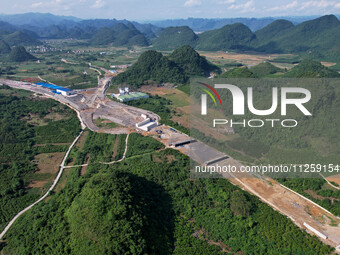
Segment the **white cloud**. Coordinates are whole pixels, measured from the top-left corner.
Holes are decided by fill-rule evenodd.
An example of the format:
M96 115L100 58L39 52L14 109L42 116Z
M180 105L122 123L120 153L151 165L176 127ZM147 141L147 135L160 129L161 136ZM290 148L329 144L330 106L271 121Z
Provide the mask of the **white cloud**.
M294 8L296 8L298 5L298 0L297 2L296 0L288 4L279 6L276 6L268 9L268 11L277 11L282 10L280 11L288 10Z
M219 1L218 4L231 4L235 3L235 0L225 0L223 1Z
M254 1L252 0L249 1L243 4L233 4L227 9L234 10L238 10L238 11L243 13L246 12L254 11L255 9L254 5Z
M71 10L72 10L75 3L69 0L66 3L66 0L49 0L51 1L40 2L36 2L31 5L31 10L34 11L44 12L48 12L65 15L67 14L71 14L70 11ZM79 3L80 2L76 3L79 4Z
M266 9L268 11L294 11L303 12L304 14L309 13L318 13L322 12L324 13L328 12L330 13L335 11L332 9L340 9L340 4L338 1L326 0L309 0L304 2L300 0L294 0L294 1L287 4L286 5L276 6Z
M199 0L187 0L184 4L184 6L189 7L197 6L201 5L201 1Z
M319 1L313 0L312 0L302 3L300 8L299 9L299 10L303 10L309 8L323 8L334 7L338 4L337 2L324 0Z
M248 2L244 4L244 8L248 8L254 5L254 1L252 0L250 1L248 1Z
M92 6L92 8L101 8L105 6L106 4L106 2L102 0L96 0Z
M43 2L38 2L34 3L31 5L33 8L37 8L42 6L43 4Z
M34 8L49 7L49 8L53 7L56 8L60 7L62 9L68 8L68 6L62 2L64 2L64 0L51 0L53 1L43 2L37 2L32 4L31 6Z

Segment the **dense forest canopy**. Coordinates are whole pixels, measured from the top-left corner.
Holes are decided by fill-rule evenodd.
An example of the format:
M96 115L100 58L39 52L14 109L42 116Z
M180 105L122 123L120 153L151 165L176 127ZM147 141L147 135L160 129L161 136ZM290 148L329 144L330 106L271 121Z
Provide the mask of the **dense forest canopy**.
M125 83L133 86L138 87L150 80L160 83L171 83L180 84L187 83L190 76L208 76L211 71L219 71L218 67L208 62L205 58L200 56L193 48L188 45L186 45L177 49L171 54L168 56L164 56L159 52L153 50L149 50L141 54L136 63L126 71L118 75L113 81L114 83L119 84Z
M189 76L209 76L211 71L216 71L217 73L220 69L216 66L207 61L205 57L200 56L192 47L188 45L185 45L173 51L168 57L168 58L179 66L184 72L186 74Z
M113 82L117 84L126 83L132 86L137 87L141 85L145 82L149 80L155 81L161 83L167 82L174 83L183 83L187 82L188 78L184 73L183 70L174 63L160 53L152 50L148 50L140 55L137 62L134 64L126 71L118 75L113 81Z
M255 66L249 68L245 67L234 68L225 72L218 76L222 78L261 78L265 77L290 78L335 78L340 77L339 73L333 70L332 70L318 62L307 58L301 61L300 63L289 70L284 70L275 66L268 62L261 63ZM275 76L271 75L275 74Z
M190 45L191 47L195 47L198 37L189 27L185 26L181 27L168 27L163 30L159 35L152 43L153 47L157 49L164 50L172 50L180 47L184 45Z
M149 45L148 41L144 35L131 24L126 24L120 23L116 25L109 28L102 28L95 34L93 36L90 41L94 45L107 45L109 44L115 46L133 46L131 45L140 46L147 46Z
M30 93L12 89L10 87L0 86L0 191L0 230L2 230L10 219L18 212L38 198L39 194L35 189L28 188L32 174L37 171L37 166L33 161L35 156L42 153L64 152L68 149L66 145L50 145L53 143L66 143L71 142L80 130L79 122L73 111L51 99L46 100L33 99ZM56 121L46 120L45 125L37 126L25 121L31 116L37 116L36 118L43 120L49 113L60 114L67 114L66 118ZM43 146L33 146L39 144Z
M225 179L189 179L189 159L177 151L169 149L147 154L141 149L135 151L125 161L109 166L94 164L88 166L86 174L80 177L80 168L71 169L65 189L51 197L46 203L41 203L22 216L9 232L6 239L6 245L3 249L4 254L48 254L52 253L87 254L95 251L100 254L144 253L151 254L223 254L222 247L233 253L255 254L297 253L304 254L329 254L333 249L298 228L286 217L275 211L255 197L238 188ZM78 152L76 162L81 163L84 159L83 155L90 153L92 163L99 159L102 154L112 153L113 143L107 144L111 135L91 133L82 152ZM143 143L143 139L139 139L136 143Z
M33 60L37 59L34 56L27 52L25 48L22 46L15 46L17 47L13 47L7 58L8 61L13 62L21 62L26 61Z
M340 21L333 15L327 15L316 19L307 21L295 26L289 21L280 19L274 21L256 32L252 32L248 27L240 23L230 24L218 29L203 32L195 37L190 38L189 35L194 32L188 28L181 34L183 27L171 28L165 29L159 37L154 42L154 46L162 45L163 49L172 49L184 44L189 44L199 50L212 51L224 51L228 50L261 52L272 53L296 53L316 59L322 59L339 60L339 45L336 40L340 35ZM172 34L179 33L175 36Z

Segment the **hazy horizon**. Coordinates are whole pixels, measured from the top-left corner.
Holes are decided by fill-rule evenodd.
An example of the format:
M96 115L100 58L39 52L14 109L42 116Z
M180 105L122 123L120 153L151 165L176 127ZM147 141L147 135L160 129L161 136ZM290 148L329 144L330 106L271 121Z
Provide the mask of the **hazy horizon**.
M279 17L288 16L292 17L305 16L320 16L330 14L340 14L340 2L329 0L293 0L288 2L281 0L274 2L267 0L258 1L254 0L173 0L172 2L155 0L144 1L136 0L127 0L123 1L111 0L52 0L48 1L34 0L12 0L14 1L2 3L2 9L0 13L5 15L20 14L31 12L42 13L49 13L60 16L72 16L84 19L124 19L140 21L150 21L170 19L205 18L256 18Z
M178 20L199 19L235 19L239 18L248 19L267 19L274 18L272 19L287 18L295 18L297 19L302 18L300 19L307 18L315 18L323 16L324 15L301 15L297 16L297 15L275 16L252 17L251 16L247 17L240 16L238 17L208 17L210 18L202 17L182 17L174 18L152 19L148 20L138 19L129 19L123 18L121 19L113 17L112 18L92 17L94 18L81 18L77 16L73 15L62 15L49 12L24 12L22 13L14 13L12 14L0 13L0 16L24 15L27 14L40 14L45 15L50 14L59 17L65 17L65 19L70 19L70 20L74 19L85 20L106 19L126 20L140 22L142 23L153 22L169 20ZM340 16L340 14L336 13L331 13L329 14L323 14L326 15L331 15Z

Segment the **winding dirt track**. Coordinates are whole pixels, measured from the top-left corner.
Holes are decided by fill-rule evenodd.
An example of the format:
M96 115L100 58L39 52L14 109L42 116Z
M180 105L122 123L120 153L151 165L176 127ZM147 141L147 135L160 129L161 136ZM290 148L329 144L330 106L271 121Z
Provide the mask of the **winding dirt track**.
M31 209L32 207L46 198L49 194L55 187L59 180L62 175L64 169L69 168L87 166L88 164L79 165L71 166L65 166L65 162L71 150L78 140L83 133L85 129L82 129L78 136L77 136L68 149L64 157L60 166L60 169L52 185L49 189L43 196L33 203L18 213L8 224L0 235L0 240L2 240L4 236L16 220L23 214L27 211ZM115 161L107 162L101 162L99 163L106 164L113 164L121 161L125 159L128 146L128 142L129 134L128 134L125 141L125 147L123 155L121 159Z
M321 241L334 247L340 246L340 226L335 227L328 224L321 224L317 217L330 217L338 223L339 218L330 213L325 209L317 205L313 202L299 194L286 188L278 183L274 183L275 181L271 180L271 184L256 178L236 178L228 176L224 176L230 181L255 195L274 209L289 217L297 226L304 229L303 224L305 222L327 235L329 239L320 239ZM30 90L35 92L36 89L26 85L20 85L19 82L12 81L10 84L3 80L1 81L6 84L15 88ZM101 83L99 83L99 87L97 90L96 97L100 98L104 91ZM190 157L192 153L189 146L188 149L185 153L185 148L176 148L180 151ZM28 208L26 208L15 217L11 222L13 221L22 214L44 198L42 198ZM82 114L77 114L83 124L88 124L86 121L82 120ZM232 164L238 164L240 163L229 157L229 160L233 160ZM86 112L86 110L78 109L72 108L80 112ZM0 234L0 239L1 239L6 232ZM38 90L38 93L45 94L44 92ZM7 231L10 225L6 227L6 231ZM311 213L307 212L311 208ZM178 132L176 133L178 134L185 135ZM154 113L148 112L149 115ZM102 107L106 107L104 103ZM107 162L111 164L115 162ZM139 112L139 109L134 110Z
M61 163L59 171L53 183L49 189L43 196L33 203L21 211L15 216L13 218L8 224L0 235L0 240L2 240L4 236L16 220L23 214L27 211L31 209L32 207L46 198L49 194L55 187L59 180L62 175L63 171L65 167L65 162L71 150L82 134L84 130L82 129L78 136L76 137L68 149Z

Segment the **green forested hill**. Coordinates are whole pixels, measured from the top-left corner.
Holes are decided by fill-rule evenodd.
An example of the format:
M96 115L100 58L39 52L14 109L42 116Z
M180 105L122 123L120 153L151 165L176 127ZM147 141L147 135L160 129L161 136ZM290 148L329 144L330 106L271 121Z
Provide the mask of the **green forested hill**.
M0 40L0 54L5 54L10 52L11 50L10 46L3 40Z
M219 71L217 67L208 62L205 58L200 56L197 52L187 45L176 50L171 54L168 57L164 56L159 52L152 50L147 51L141 54L136 63L126 71L116 76L113 82L117 84L125 83L137 87L143 84L147 81L150 80L161 83L177 83L182 84L187 82L190 76L196 75L197 76L201 76L208 75L210 71L214 70Z
M268 62L264 62L250 68L250 71L254 73L255 75L259 77L263 77L280 72L284 71L283 70L279 68Z
M149 43L145 36L130 23L128 24L118 23L118 24L109 28L101 28L98 32L94 34L90 41L94 45L106 45L111 44L114 46L147 46Z
M218 67L210 63L203 57L198 54L193 48L188 45L186 45L177 49L171 53L168 57L171 61L175 62L187 75L195 75L204 76L209 75L209 72L214 71L218 71L219 69Z
M14 26L7 22L0 20L0 30L4 32L9 32L7 33L14 32L16 30L15 26Z
M340 37L340 21L333 15L327 15L316 19L304 22L294 27L288 26L284 29L276 24L275 29L273 29L273 23L264 28L256 33L257 39L257 43L261 45L258 49L262 51L269 52L301 53L315 57L320 57L318 58L326 57L330 59L337 59L340 55L340 46L337 39ZM281 30L274 36L270 37L278 30ZM280 22L281 26L282 22Z
M338 41L340 37L340 21L333 15L326 15L316 19L307 21L294 26L292 22L285 20L277 20L254 33L245 25L238 23L227 25L219 29L207 31L196 36L191 29L187 27L173 27L165 29L161 35L154 40L154 46L163 49L173 49L183 45L188 44L199 50L214 51L218 51L237 50L242 51L246 50L270 53L295 53L315 59L326 59L336 61L340 60L340 45Z
M198 37L190 28L186 26L181 26L183 27L169 27L164 29L157 38L153 41L153 45L156 49L167 50L175 49L181 46L185 45L189 45L193 47L195 46L197 41Z
M323 65L319 62L308 59L305 59L299 64L294 67L290 70L284 73L277 77L302 78L333 78L340 77L340 74L335 71L328 68ZM261 63L248 69L243 67L235 68L221 74L220 77L223 78L260 78L265 77L272 74L279 73L285 71L267 62L264 63Z
M108 166L96 164L90 164L85 175L81 176L79 167L71 169L64 189L51 197L48 201L40 203L20 217L7 234L6 245L3 249L3 255L14 254L75 254L79 255L98 254L162 254L211 255L224 254L221 247L233 254L298 254L321 255L330 253L332 248L323 244L320 240L300 229L286 217L275 211L255 197L233 185L227 179L190 179L190 160L176 150L168 149L145 154L142 150L134 152L134 156L116 164ZM112 153L113 141L109 142L113 135L90 133L90 139L86 140L84 150L78 152L76 162L81 163L89 152L92 163L102 159L98 157L104 151L109 157ZM143 138L136 142L143 143Z
M259 77L247 68L243 67L239 67L241 68L235 68L226 72L225 72L220 75L220 78L257 78Z
M31 60L37 59L34 56L27 52L25 48L22 46L16 46L18 47L13 47L13 48L8 56L7 60L11 62L21 62Z
M276 20L265 27L255 32L256 38L256 40L252 43L254 47L255 48L259 51L273 53L280 53L284 50L278 46L278 43L273 41L274 40L281 35L285 34L287 30L292 29L294 29L294 26L292 22L285 20Z
M324 66L320 63L316 61L310 60L303 60L300 64L294 67L288 72L284 75L284 77L305 78L333 78L340 77L340 74L335 71L328 68Z
M51 173L36 173L39 169L33 161L37 155L42 153L65 152L69 146L65 145L50 145L53 143L71 143L80 130L79 122L74 112L67 107L51 99L44 99L34 98L30 92L12 89L4 85L0 87L0 196L0 230L2 231L10 220L20 211L33 202L38 199L42 192L47 187L35 188L28 186L34 180L49 180ZM37 116L37 119L45 125L39 126L33 125L33 123L28 121L30 116ZM51 113L58 113L64 119L56 120L52 120L45 117ZM42 146L33 146L38 143Z
M293 28L294 26L292 22L285 20L280 19L274 21L265 27L255 32L255 33L257 40L258 40L263 43L271 41L275 37L285 32L285 30Z
M170 212L166 206L166 202L160 203L155 203L159 199L163 199L162 189L156 184L126 173L113 172L111 173L99 173L95 175L85 184L80 193L74 200L70 207L66 210L65 215L69 225L70 237L70 245L72 254L126 254L129 250L131 254L141 254L145 253L152 254L160 254L169 250L165 233L168 231L166 222L169 220ZM160 191L156 194L151 194L152 190Z
M235 125L234 130L241 137L229 142L223 142L205 134L191 132L191 136L209 144L230 155L234 155L238 159L257 164L262 163L274 165L279 164L301 164L312 161L320 164L339 163L339 157L340 147L338 142L340 138L338 130L340 123L339 113L340 101L339 79L324 79L328 78L340 78L340 74L324 66L318 62L306 59L286 73L278 75L276 79L269 78L265 79L236 79L224 80L223 83L230 84L237 84L245 93L250 84L253 89L253 99L258 109L268 109L272 94L271 90L273 86L283 87L287 86L307 88L311 93L311 99L306 106L313 116L306 117L296 108L291 108L287 114L291 118L296 120L298 124L295 128L288 129L278 126L274 128L265 125L257 129L239 127ZM325 180L319 178L319 174L308 180L309 175L300 175L303 179L291 177L279 181L307 197L338 216L340 215L340 209L339 192L333 191L332 186L327 186ZM232 78L253 78L253 69L238 68L222 74L221 77ZM250 119L260 117L248 111L245 115L240 117L234 115L228 106L223 110L224 116L233 116L233 121L240 121L244 119ZM219 93L225 102L231 102L232 98L229 92L220 89ZM266 118L279 119L284 118L278 110ZM330 170L327 175L337 174L339 172ZM240 150L243 154L237 154ZM304 78L302 79L291 79L293 78ZM249 158L244 158L245 154Z
M199 39L197 45L197 49L202 50L213 51L217 50L240 49L240 50L244 49L248 49L252 41L256 38L255 36L248 27L240 23L235 23L237 24L227 25L219 29L205 32L199 35Z
M16 32L2 36L2 39L7 42L10 46L27 46L38 45L42 44L40 41L32 37L26 33L21 31L16 31Z
M181 68L157 51L150 50L141 54L136 63L131 66L128 70L123 73L119 74L113 81L117 84L126 83L133 86L138 86L142 85L146 81L151 80L162 83L164 82L179 83L185 83L188 79Z

